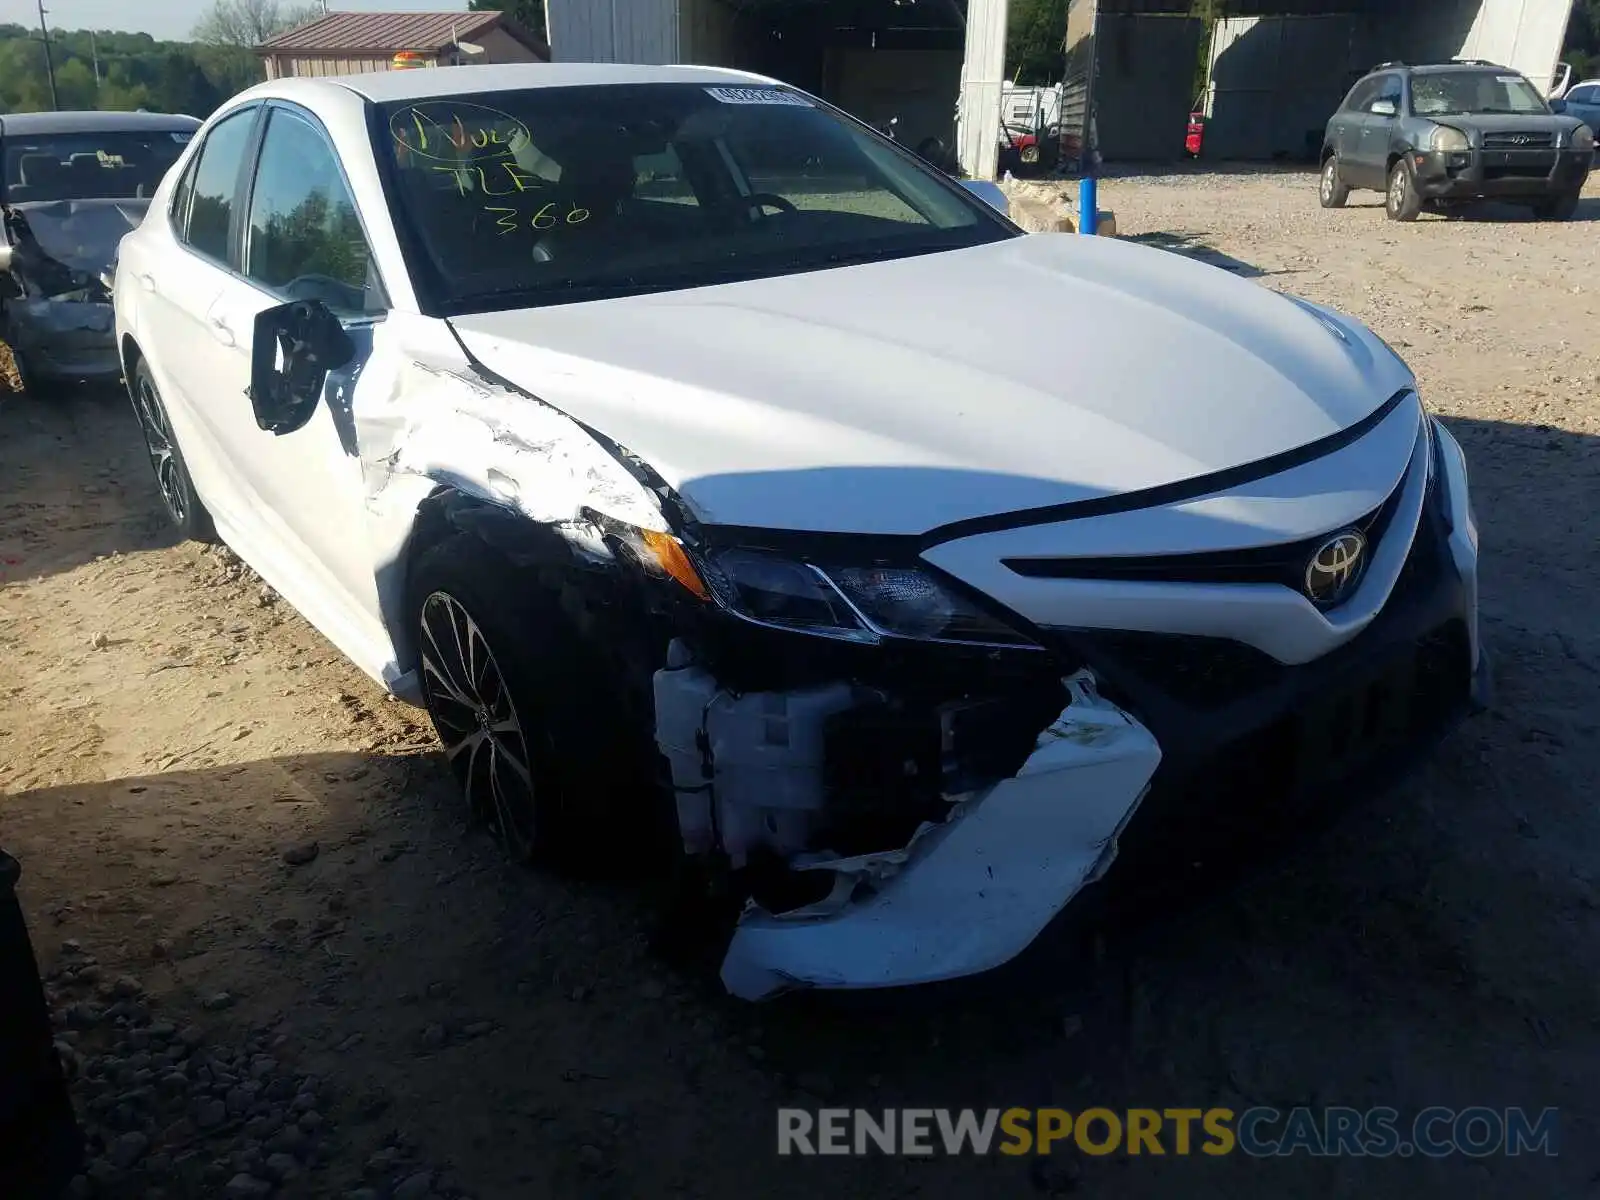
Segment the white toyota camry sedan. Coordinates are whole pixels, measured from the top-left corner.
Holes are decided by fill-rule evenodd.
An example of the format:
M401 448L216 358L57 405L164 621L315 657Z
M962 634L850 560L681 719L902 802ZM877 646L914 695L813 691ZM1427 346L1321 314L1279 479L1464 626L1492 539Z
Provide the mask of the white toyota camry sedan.
M750 999L797 987L875 988L965 976L1011 960L1118 856L1199 846L1385 783L1482 700L1475 524L1461 448L1425 408L1410 370L1359 322L1179 256L1108 239L1021 234L1001 209L826 103L773 80L717 69L533 64L270 81L236 97L206 122L121 247L114 285L118 343L161 493L183 535L221 538L375 681L428 709L471 811L519 858L608 860L651 849L690 887L729 901L725 985Z

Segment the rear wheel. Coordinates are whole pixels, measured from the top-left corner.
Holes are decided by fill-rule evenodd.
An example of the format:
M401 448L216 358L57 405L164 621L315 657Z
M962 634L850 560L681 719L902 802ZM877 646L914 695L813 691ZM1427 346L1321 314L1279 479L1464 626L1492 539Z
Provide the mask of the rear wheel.
M183 538L212 543L217 540L211 517L198 496L147 361L141 358L135 369L131 390L134 410L142 432L161 497L169 519Z
M1336 155L1330 155L1323 165L1320 186L1320 200L1322 208L1342 208L1347 203L1351 189L1343 183L1339 163Z
M1580 191L1574 190L1552 197L1543 198L1534 204L1533 211L1539 220L1569 221L1576 213L1580 199Z
M1422 199L1417 190L1413 170L1408 159L1400 157L1390 170L1386 198L1386 211L1390 220L1406 222L1415 221L1420 214L1422 207Z

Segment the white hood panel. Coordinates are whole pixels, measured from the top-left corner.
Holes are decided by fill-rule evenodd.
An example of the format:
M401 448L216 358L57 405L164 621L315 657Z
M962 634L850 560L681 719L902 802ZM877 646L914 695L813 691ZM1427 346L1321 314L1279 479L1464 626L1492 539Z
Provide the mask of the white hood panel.
M1355 322L1328 318L1257 285L1174 254L1105 239L1038 235L972 249L698 289L452 319L469 350L488 367L631 450L653 466L704 521L773 528L865 533L917 533L964 518L1082 500L1165 484L1253 462L1328 436L1368 415L1412 378L1400 361Z

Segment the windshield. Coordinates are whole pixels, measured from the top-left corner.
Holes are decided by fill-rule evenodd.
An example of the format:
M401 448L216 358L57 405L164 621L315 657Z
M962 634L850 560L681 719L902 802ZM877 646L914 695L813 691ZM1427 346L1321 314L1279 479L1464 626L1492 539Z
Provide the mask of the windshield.
M896 147L787 89L673 84L529 89L393 104L382 107L381 152L396 179L397 224L410 235L413 274L426 273L443 306L454 311L482 311L696 286L974 245L1014 235L984 204Z
M7 136L4 141L5 198L8 203L103 198L148 198L193 135L191 131L129 131L108 130L84 133Z
M1426 116L1480 114L1549 114L1549 109L1538 91L1523 76L1489 71L1461 71L1414 75L1411 82L1413 115Z

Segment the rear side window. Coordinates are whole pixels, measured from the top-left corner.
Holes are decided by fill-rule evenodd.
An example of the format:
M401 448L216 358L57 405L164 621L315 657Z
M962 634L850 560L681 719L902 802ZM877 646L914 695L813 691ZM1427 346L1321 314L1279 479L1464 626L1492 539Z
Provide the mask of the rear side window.
M210 131L200 149L189 187L187 220L180 229L180 239L198 252L225 263L228 257L228 237L240 172L257 112L251 109L225 118Z

